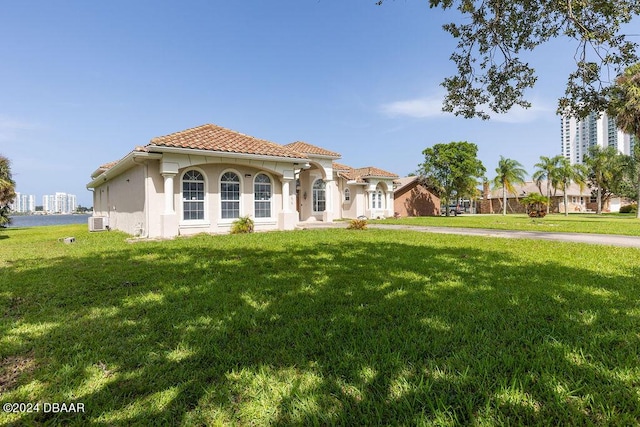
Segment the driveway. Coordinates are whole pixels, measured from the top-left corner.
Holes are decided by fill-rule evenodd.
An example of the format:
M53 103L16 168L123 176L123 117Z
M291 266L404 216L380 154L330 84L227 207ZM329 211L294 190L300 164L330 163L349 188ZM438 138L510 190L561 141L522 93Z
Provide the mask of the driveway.
M490 237L531 239L557 241L580 243L605 245L640 248L640 237L634 236L599 234L550 232L522 231L468 228L439 227L425 226L415 226L384 224L368 224L370 228L413 230L414 231L445 234L469 235Z
M504 238L512 238L546 240L567 242L640 248L640 237L634 236L599 234L550 232L522 231L488 229L443 227L425 226L415 226L391 224L385 224L369 223L368 228L407 230L420 232L446 234L465 235ZM318 222L308 223L300 223L298 228L347 228L348 222L339 221L341 222L327 223Z

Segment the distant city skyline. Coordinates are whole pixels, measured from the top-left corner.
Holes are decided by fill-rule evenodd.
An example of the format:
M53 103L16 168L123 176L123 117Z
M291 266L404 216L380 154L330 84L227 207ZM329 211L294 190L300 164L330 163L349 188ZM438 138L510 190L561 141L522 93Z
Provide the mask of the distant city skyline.
M35 195L16 192L16 197L13 204L11 206L12 211L18 213L23 213L36 212L38 207L45 213L72 213L76 211L78 207L77 199L76 195L63 192L56 192L53 194L46 194L41 197L41 205L36 204L37 199Z

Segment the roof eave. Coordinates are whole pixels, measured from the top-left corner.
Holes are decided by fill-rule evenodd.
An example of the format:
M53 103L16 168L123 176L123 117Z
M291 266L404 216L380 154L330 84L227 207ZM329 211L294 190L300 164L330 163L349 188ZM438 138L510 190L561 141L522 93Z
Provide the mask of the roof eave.
M110 168L105 169L100 168L93 173L103 170L103 172L96 176L92 176L93 180L85 186L88 189L95 188L103 183L125 171L136 164L135 159L140 158L147 160L155 160L163 158L161 154L152 153L137 151L132 151Z
M193 154L205 156L214 156L228 158L239 158L254 160L261 160L280 161L292 163L304 163L309 161L311 159L304 157L292 157L269 155L265 155L231 152L197 149L163 146L150 144L146 146L147 150L159 153L189 154Z

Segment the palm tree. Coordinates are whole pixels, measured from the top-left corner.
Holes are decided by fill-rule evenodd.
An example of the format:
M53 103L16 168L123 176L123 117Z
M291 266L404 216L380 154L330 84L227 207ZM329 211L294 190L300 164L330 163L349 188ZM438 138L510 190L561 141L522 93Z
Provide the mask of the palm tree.
M580 164L572 165L568 159L563 157L559 160L558 167L553 171L552 179L556 184L563 191L564 211L565 216L568 216L568 200L567 189L572 182L573 182L579 185L581 190L582 191L586 185L586 176L587 172L585 166Z
M0 227L4 226L10 222L10 219L8 215L9 211L9 205L15 200L15 183L12 179L9 160L0 154Z
M635 135L636 139L636 145L632 154L635 161L636 169L637 200L640 204L640 149L638 145L640 142L640 62L627 68L616 80L616 82L611 91L611 101L609 110L616 118L617 127L629 134ZM638 209L637 218L640 219L640 209Z
M526 172L521 164L517 161L500 156L500 160L496 169L497 176L493 179L494 186L497 188L502 187L503 201L503 215L506 215L507 201L507 190L511 193L515 193L514 184L521 184L525 181Z
M596 210L597 215L602 213L602 192L606 182L609 182L616 166L615 163L617 159L618 153L615 147L609 146L603 149L599 146L593 146L589 148L588 153L585 157L584 161L588 169L592 184L596 186L596 201L597 205Z
M552 180L553 174L563 156L562 155L558 155L551 158L544 156L540 156L540 161L534 165L538 169L533 175L533 179L537 182L539 187L540 187L542 181L546 179L546 197L550 200L551 196ZM547 203L546 208L548 215L550 211L550 203Z

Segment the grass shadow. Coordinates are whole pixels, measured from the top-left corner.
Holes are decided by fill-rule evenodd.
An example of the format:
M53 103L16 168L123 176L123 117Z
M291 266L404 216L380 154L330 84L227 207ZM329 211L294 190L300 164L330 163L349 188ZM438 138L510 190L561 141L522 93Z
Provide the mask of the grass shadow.
M14 261L1 281L3 314L1 358L32 354L37 367L19 378L1 400L82 401L88 410L83 414L30 414L18 418L23 422L106 425L155 424L371 424L468 423L545 424L620 424L640 422L637 392L640 314L637 303L639 269L603 273L558 262L518 257L522 243L483 239L485 247L464 243L467 238L372 230L359 234L340 229L266 235L202 237L158 243L140 243L89 253L70 248L71 256L59 256L39 268L27 259Z

